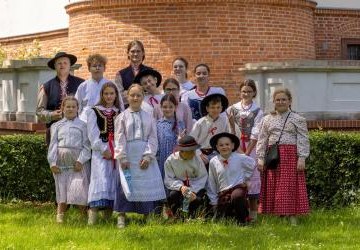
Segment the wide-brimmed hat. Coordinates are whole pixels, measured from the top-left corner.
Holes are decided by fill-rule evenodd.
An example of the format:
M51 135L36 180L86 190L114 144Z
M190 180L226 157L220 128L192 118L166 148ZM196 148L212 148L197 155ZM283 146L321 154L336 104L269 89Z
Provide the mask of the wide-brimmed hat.
M162 81L162 77L160 73L157 71L153 69L147 69L138 73L138 75L134 78L133 83L140 83L138 84L142 83L140 82L142 77L150 75L156 78L157 80L156 87L159 87Z
M50 60L49 60L47 64L49 68L54 69L55 69L55 62L58 58L65 57L69 58L70 62L70 64L71 66L75 64L77 60L77 57L75 55L69 54L65 52L59 52Z
M216 146L219 139L225 137L229 138L234 144L234 149L232 150L233 152L237 150L240 145L240 141L238 137L235 135L227 132L223 132L215 135L210 139L210 144L213 149L217 151L217 150Z
M200 146L192 136L187 135L178 140L177 147L178 150L181 151L192 151L197 149L201 147Z
M220 98L221 99L222 111L220 112L224 112L227 108L229 103L227 97L222 94L217 93L206 96L201 102L201 111L203 115L206 115L207 113L206 107L207 107L210 101L216 98Z

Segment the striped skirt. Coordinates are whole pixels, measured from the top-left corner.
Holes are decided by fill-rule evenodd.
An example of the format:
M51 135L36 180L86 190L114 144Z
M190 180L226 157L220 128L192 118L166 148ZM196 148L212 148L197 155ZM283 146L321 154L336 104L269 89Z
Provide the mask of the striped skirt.
M262 173L262 175L259 212L266 214L285 215L285 216L294 215L300 215L309 213L309 204L306 186L305 175L305 171L297 171L297 149L296 145L279 145L280 157L280 163L277 169L273 170L267 170Z

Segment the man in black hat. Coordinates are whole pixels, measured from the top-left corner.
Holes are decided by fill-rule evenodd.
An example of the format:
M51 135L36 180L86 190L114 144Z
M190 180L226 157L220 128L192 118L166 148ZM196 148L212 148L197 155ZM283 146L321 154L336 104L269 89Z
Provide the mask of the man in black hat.
M48 67L52 69L56 70L57 75L52 79L42 85L38 94L37 106L36 113L40 120L46 122L47 131L46 136L46 141L49 146L50 138L50 128L51 124L62 118L61 105L62 100L65 96L70 95L75 95L78 87L84 80L84 79L70 75L70 67L75 64L77 60L76 56L69 54L65 52L58 52L48 63Z

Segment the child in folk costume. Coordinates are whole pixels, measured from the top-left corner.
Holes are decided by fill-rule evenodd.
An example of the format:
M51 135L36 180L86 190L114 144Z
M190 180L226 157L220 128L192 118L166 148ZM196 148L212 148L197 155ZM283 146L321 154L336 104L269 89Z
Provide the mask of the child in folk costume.
M63 99L61 109L65 117L51 126L51 139L48 152L48 161L54 176L56 189L57 213L56 222L63 223L66 210L68 204L72 204L79 205L80 209L86 214L86 209L89 183L88 181L89 161L91 157L90 144L87 134L86 124L77 117L78 107L78 102L74 96L68 96Z
M248 215L248 212L246 199L247 187L246 183L250 178L255 167L255 160L248 156L236 152L239 146L240 142L237 136L229 133L220 133L211 138L210 143L213 148L219 152L220 154L211 159L209 166L209 176L207 193L210 200L210 204L214 207L215 213L217 217L227 217L234 218L239 223L245 223Z
M185 136L178 141L177 149L180 150L172 154L168 157L165 163L165 175L164 182L167 189L169 188L168 205L171 209L173 214L177 213L183 203L184 198L190 189L191 194L190 198L189 211L190 215L194 215L199 207L205 203L206 193L205 188L208 176L205 166L201 158L196 154L196 150L200 147L192 136Z
M253 100L256 96L257 90L254 80L248 79L240 84L240 93L241 101L229 107L227 111L233 135L239 133L240 143L240 151L256 160L256 144L263 115L262 111ZM255 168L252 176L247 184L250 214L249 215L250 219L255 220L257 219L258 200L260 192L261 182L260 173L257 168Z
M158 146L155 120L153 119L152 115L141 109L141 105L144 97L144 92L143 87L137 84L132 84L128 90L128 97L129 107L117 118L115 126L116 145L115 156L120 162L120 174L121 188L117 189L115 204L115 210L120 212L118 219L118 228L125 228L125 212L134 212L147 215L154 210L157 203L155 202L166 198L162 177L156 159L156 154Z
M105 209L105 218L107 219L111 216L115 197L115 192L118 175L116 161L114 158L114 121L119 112L120 107L119 100L119 93L117 88L113 82L106 82L103 86L100 92L100 100L98 104L88 111L87 125L89 138L91 143L92 152L91 167L91 173L88 202L90 207L88 224L91 225L95 223L97 218L97 213L99 209Z
M87 61L86 59L88 69L92 76L87 80L81 83L76 92L75 96L79 102L79 118L86 122L87 116L87 111L97 104L100 99L100 93L102 86L106 83L110 81L104 78L104 73L106 68L107 58L102 55L98 54L93 54L88 56ZM120 109L124 111L124 106L123 101L121 95L119 97L120 105Z
M185 136L185 126L183 122L177 120L176 112L176 108L178 103L174 95L170 94L166 94L161 100L160 105L162 110L163 118L157 121L156 125L157 129L157 135L159 146L157 154L157 158L161 173L164 178L164 164L169 155L173 153L179 137Z
M225 92L223 88L210 86L209 83L210 69L208 65L202 63L195 66L194 71L195 79L196 83L196 87L182 94L181 98L181 102L188 104L192 112L192 116L195 121L206 115L201 111L203 111L201 107L201 102L206 96L217 93L220 94L225 95Z
M226 115L220 115L228 108L228 99L224 95L220 94L212 94L204 98L201 103L202 113L207 114L197 121L194 125L190 135L196 139L197 143L201 145L201 157L206 165L208 166L210 159L217 154L213 149L210 144L210 138L219 133L226 132L230 132L230 125L228 119Z
M275 105L275 112L264 117L257 144L258 167L262 174L262 181L260 197L260 212L265 213L289 217L291 224L297 224L296 216L309 213L309 204L306 186L305 175L305 160L309 155L310 150L306 120L298 114L294 112L290 109L292 96L289 90L283 88L274 90L273 101ZM276 169L268 169L264 164L264 160L267 148L271 145L275 144L279 140L279 150L280 162Z
M135 77L134 82L139 84L143 86L145 94L144 98L144 102L142 105L142 109L150 113L152 113L155 107L160 105L160 102L163 95L162 91L158 88L162 82L162 78L161 74L157 71L152 69L149 69L142 71Z

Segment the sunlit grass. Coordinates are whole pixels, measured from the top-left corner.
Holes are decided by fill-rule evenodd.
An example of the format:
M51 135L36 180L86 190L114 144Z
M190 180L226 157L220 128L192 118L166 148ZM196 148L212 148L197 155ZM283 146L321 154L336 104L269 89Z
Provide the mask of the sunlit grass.
M167 222L159 218L153 217L144 222L141 216L134 215L130 216L130 223L124 230L117 230L115 214L110 222L100 220L97 225L88 227L85 219L81 217L76 209L71 209L63 226L55 223L55 206L51 204L34 204L21 202L15 203L0 204L0 249L360 249L360 208L356 207L332 211L317 210L312 212L310 216L301 218L297 226L291 226L286 219L268 216L260 216L256 224L244 227L240 227L230 222L217 222L194 220L186 223L178 222L173 223Z

